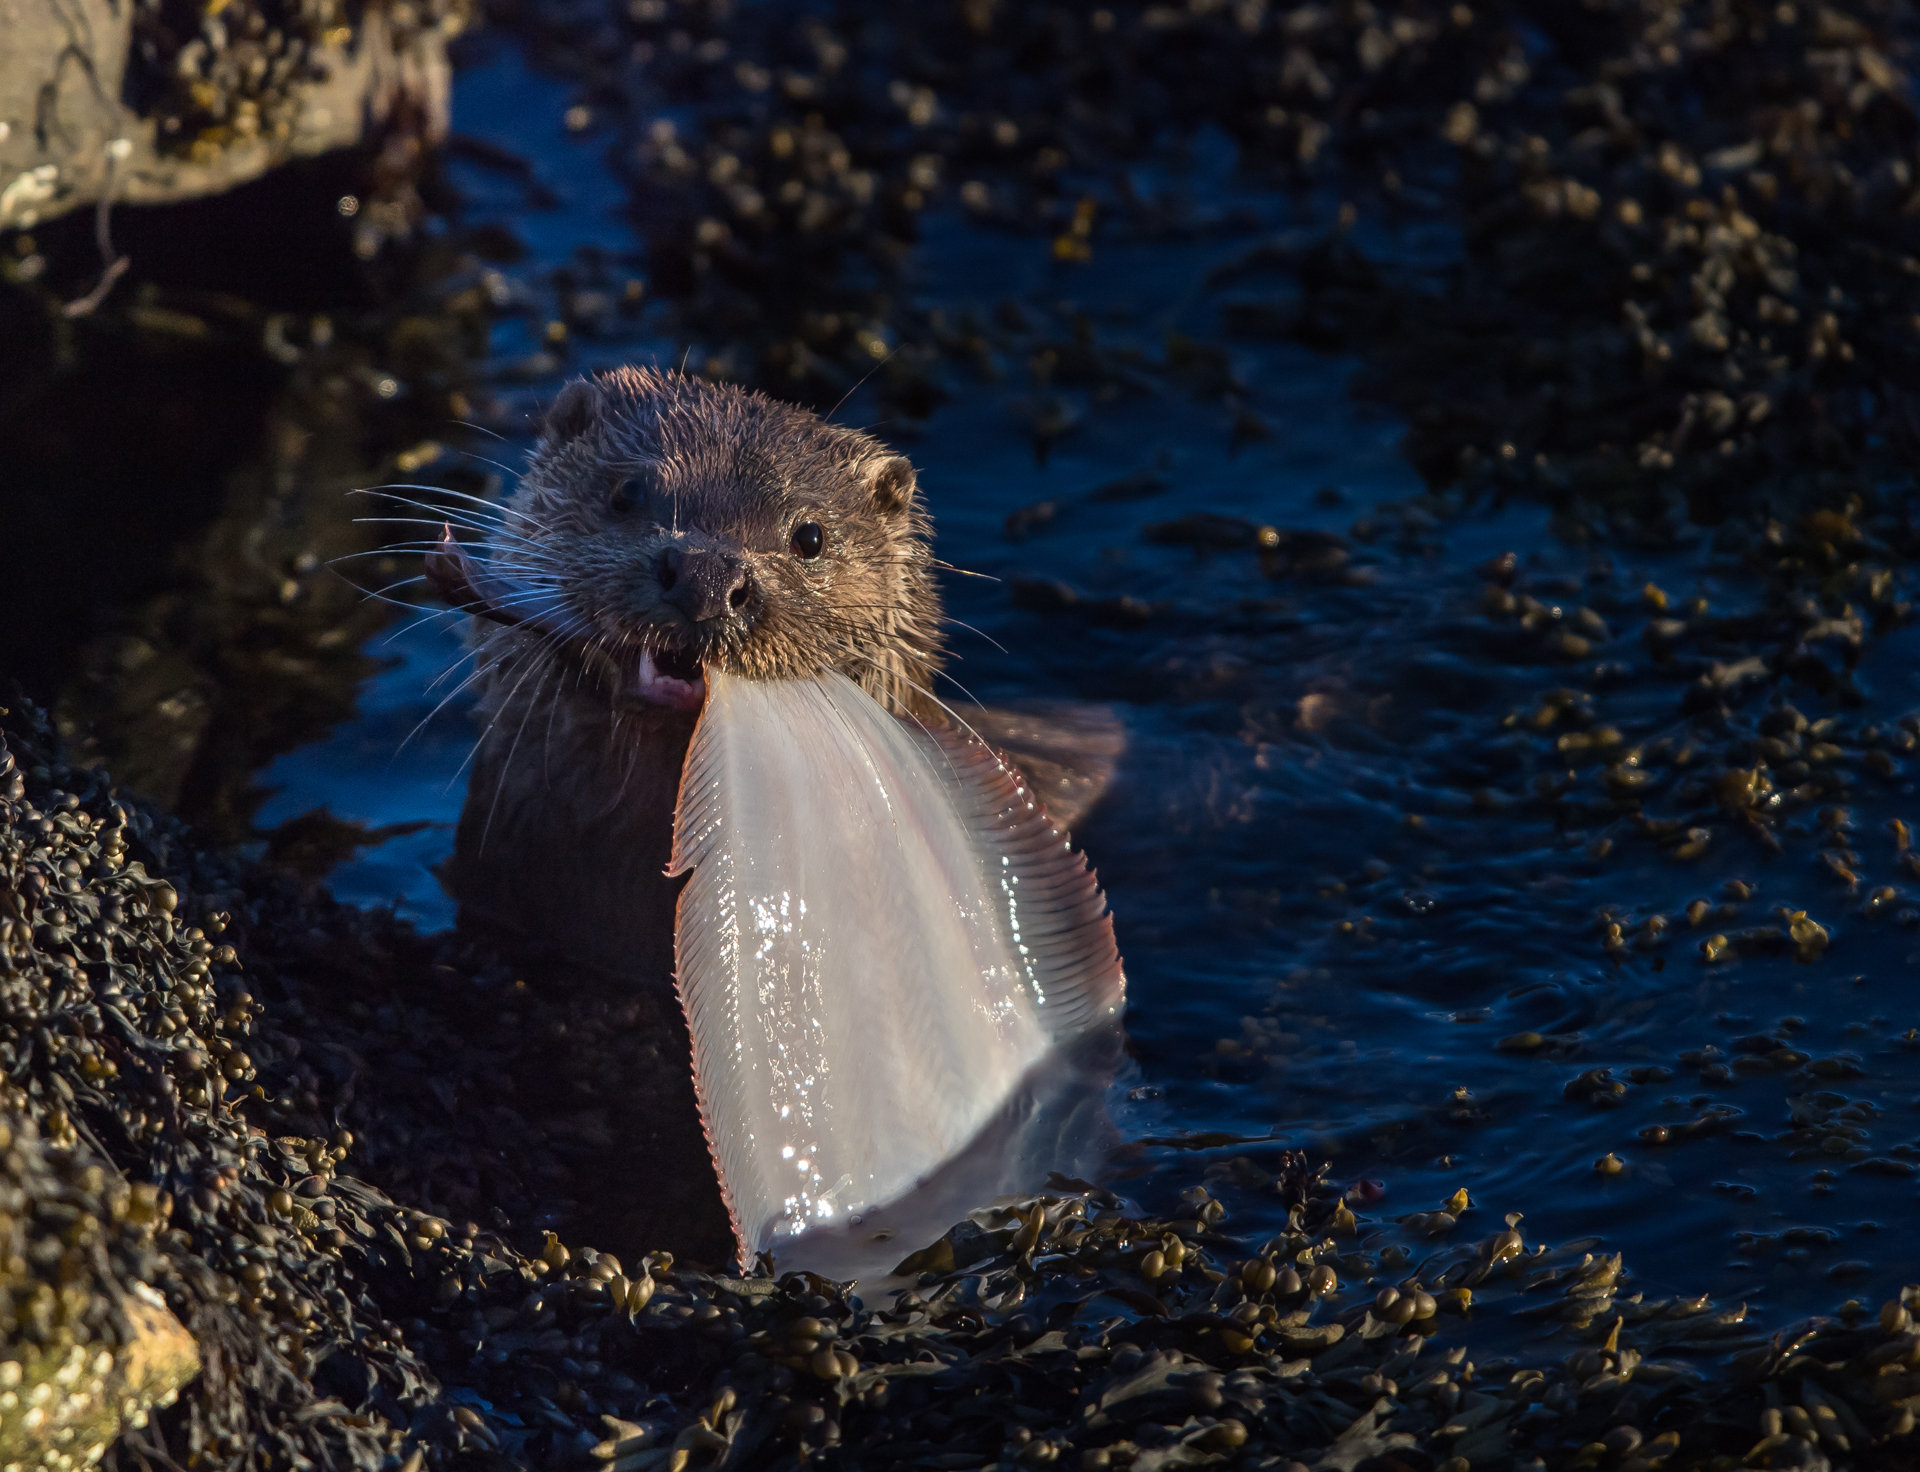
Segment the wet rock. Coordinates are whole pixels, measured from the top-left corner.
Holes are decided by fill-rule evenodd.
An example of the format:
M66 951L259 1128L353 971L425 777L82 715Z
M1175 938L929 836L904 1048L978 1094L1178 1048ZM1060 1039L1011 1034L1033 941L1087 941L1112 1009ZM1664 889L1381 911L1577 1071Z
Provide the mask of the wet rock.
M451 80L445 45L470 14L464 0L395 9L373 7L352 23L254 0L227 7L204 29L193 6L118 6L99 0L81 0L69 9L24 3L8 16L8 48L0 69L0 230L26 229L92 203L159 204L220 192L257 177L280 163L398 134L433 145L446 135Z

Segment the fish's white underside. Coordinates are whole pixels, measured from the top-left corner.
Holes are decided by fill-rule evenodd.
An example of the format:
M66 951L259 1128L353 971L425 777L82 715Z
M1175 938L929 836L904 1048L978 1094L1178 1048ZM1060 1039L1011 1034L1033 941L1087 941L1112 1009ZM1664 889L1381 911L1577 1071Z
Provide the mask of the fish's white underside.
M909 1192L973 1140L1053 1046L1119 1015L1124 986L1109 917L1092 872L1033 801L1017 773L976 740L899 721L845 676L760 683L709 673L707 697L683 771L670 873L690 872L676 918L676 983L690 1026L699 1106L744 1258L808 1230L831 1228Z

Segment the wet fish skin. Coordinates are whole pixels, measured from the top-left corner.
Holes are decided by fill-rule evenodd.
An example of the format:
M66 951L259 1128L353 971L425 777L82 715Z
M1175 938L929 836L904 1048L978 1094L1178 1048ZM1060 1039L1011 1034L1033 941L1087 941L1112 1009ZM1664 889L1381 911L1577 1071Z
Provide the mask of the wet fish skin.
M762 682L714 676L683 770L670 874L689 874L676 915L676 984L690 1027L702 1117L744 1260L780 1241L900 1199L966 1149L1055 1047L1119 1016L1125 981L1098 881L1013 770L970 734L900 721L840 674L816 679Z

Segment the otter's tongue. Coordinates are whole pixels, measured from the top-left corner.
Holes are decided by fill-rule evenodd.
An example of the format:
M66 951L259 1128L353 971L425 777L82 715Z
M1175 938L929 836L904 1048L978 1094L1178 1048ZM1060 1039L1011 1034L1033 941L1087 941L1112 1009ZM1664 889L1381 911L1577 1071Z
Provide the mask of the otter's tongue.
M1018 774L977 741L899 722L846 677L758 683L709 672L707 698L683 769L670 873L692 872L678 904L675 977L690 1026L700 1108L745 1262L777 1242L895 1201L962 1152L1054 1047L1118 1016L1125 990L1110 920L1092 872L1031 798Z

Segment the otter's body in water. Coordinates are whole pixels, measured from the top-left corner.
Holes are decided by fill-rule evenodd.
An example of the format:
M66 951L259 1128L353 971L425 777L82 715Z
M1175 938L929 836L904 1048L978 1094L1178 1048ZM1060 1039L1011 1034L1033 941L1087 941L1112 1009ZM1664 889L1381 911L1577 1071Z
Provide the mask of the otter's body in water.
M859 1263L866 1215L885 1208L890 1226L940 1228L966 1205L1066 1169L1080 1174L1103 1115L1086 1107L1110 1071L1125 983L1098 882L1023 773L930 694L941 656L928 527L910 464L868 436L741 390L629 368L568 385L556 402L521 488L482 549L446 540L428 559L429 582L477 614L483 730L450 876L466 922L645 984L671 976L688 1026L699 1113L742 1259L804 1237L810 1252ZM1070 725L1029 715L999 725L1070 748Z
M942 720L929 693L939 664L940 597L931 575L928 529L911 465L872 438L755 394L653 371L625 369L562 390L506 519L486 574L510 593L520 624L476 621L483 728L449 877L466 922L621 974L664 981L672 974L674 905L680 882L666 877L681 770L699 708L699 667L715 660L751 679L793 678L838 669L894 714Z

